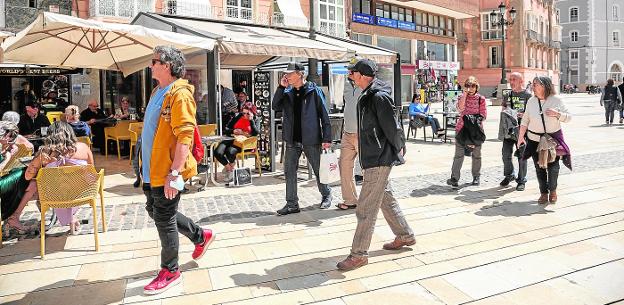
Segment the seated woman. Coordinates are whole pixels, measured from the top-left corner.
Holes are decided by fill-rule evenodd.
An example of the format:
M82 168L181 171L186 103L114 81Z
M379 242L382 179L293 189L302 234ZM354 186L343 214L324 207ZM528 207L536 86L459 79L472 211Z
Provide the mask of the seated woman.
M254 136L258 135L258 130L253 118L257 111L256 107L252 102L247 102L242 105L241 110L233 119L231 119L225 128L225 135L240 138L239 136L246 137ZM234 144L235 140L225 140L218 145L215 151L215 157L224 167L223 173L227 174L226 181L230 181L233 177L234 162L237 154L241 152L242 149Z
M89 126L86 122L80 121L80 114L78 106L74 105L69 105L65 110L65 114L66 122L70 125L74 132L75 136L79 137L86 136L91 136L91 131Z
M413 95L412 103L409 106L409 114L411 119L414 118L427 119L427 122L430 124L433 134L439 137L444 136L444 130L440 129L440 124L437 118L427 114L429 108L429 104L425 107L420 103L421 97L419 93Z
M57 121L50 126L48 130L48 134L38 152L28 167L25 174L25 180L32 180L19 206L25 205L29 200L37 198L37 191L36 182L31 179L35 178L40 168L45 167L52 167L94 164L92 152L86 144L77 141L71 126L67 122ZM61 225L69 225L71 234L75 234L80 221L73 217L78 208L56 208L55 212Z
M115 109L115 114L114 118L122 120L129 120L131 114L136 114L136 109L130 107L129 98L126 96L122 96L120 104L120 108Z
M11 170L0 178L0 198L2 218L5 222L6 228L2 231L9 234L10 229L16 230L20 234L24 234L29 230L21 224L19 220L23 207L20 202L28 185L28 181L24 177L25 167L18 167ZM22 136L18 134L19 130L15 123L7 121L0 121L0 144L2 147L0 150L0 171L4 171L9 162L14 154L18 152L18 145L22 144L28 149L33 150L33 145L26 139Z

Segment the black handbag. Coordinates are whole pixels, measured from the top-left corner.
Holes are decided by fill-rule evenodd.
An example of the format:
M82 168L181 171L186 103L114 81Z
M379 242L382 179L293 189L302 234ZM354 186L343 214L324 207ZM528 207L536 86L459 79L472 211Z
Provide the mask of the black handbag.
M252 184L252 180L251 169L248 167L244 167L242 168L235 168L233 172L233 185L236 186L241 186L250 185Z

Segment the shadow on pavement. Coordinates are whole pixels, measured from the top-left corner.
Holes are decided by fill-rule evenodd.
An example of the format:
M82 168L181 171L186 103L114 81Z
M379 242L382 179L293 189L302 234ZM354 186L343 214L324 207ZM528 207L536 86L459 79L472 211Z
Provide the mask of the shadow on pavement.
M591 125L588 127L595 128L600 128L609 127L612 125L602 124L600 125Z
M545 214L552 213L555 211L546 210L547 205L539 205L536 201L532 201L514 202L507 200L499 203L495 203L491 205L481 207L480 210L473 213L478 216L482 216L489 217L494 216L515 217L530 216L536 214Z
M457 189L453 189L449 186L445 185L440 185L432 184L424 188L416 189L412 190L410 194L411 197L425 197L429 195L436 195L440 194L453 193L457 192ZM467 185L462 185L463 188Z
M316 287L330 280L339 280L347 278L343 272L336 269L336 264L347 257L348 252L341 256L323 257L319 257L283 264L270 269L265 269L265 275L243 273L235 274L231 276L237 286L243 286L266 287L276 290L296 290ZM400 253L413 250L410 248L404 248L398 251L377 250L369 252L369 256L379 256ZM271 283L276 281L277 285ZM366 265L360 268L367 268Z
M318 227L326 220L350 214L354 214L356 210L340 210L333 206L331 208L320 210L317 205L301 208L301 213L297 213L283 216L279 216L276 212L258 211L248 211L237 213L225 213L212 215L199 220L199 224L203 225L208 223L220 221L223 222L229 222L233 224L248 223L254 223L259 226L271 226L289 224L295 224L304 225L310 227Z
M463 202L470 203L480 203L486 200L496 199L516 190L512 187L505 188L498 186L487 189L467 190L462 191L455 199Z

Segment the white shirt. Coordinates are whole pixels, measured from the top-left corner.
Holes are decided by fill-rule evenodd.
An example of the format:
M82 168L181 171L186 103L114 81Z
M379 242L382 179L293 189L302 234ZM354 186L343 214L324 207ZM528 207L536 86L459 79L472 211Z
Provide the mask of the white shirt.
M535 95L528 100L524 114L521 121L521 125L527 126L527 131L528 139L534 141L540 141L540 136L532 132L540 134L545 133L554 133L561 129L561 122L569 122L572 118L572 117L567 108L559 97L551 94L545 101L542 101L542 109L544 113L544 118L546 129L544 132L544 125L541 118L540 109L538 102L538 99ZM547 109L557 109L561 114L560 118L555 117L551 117L545 114Z

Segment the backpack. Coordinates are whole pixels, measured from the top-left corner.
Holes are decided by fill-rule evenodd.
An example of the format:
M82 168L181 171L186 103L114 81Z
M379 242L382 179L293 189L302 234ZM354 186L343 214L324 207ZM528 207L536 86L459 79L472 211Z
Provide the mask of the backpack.
M616 103L620 103L619 98L618 100L617 92L618 88L614 87L606 87L605 89L604 100L606 101L608 100L616 102Z

